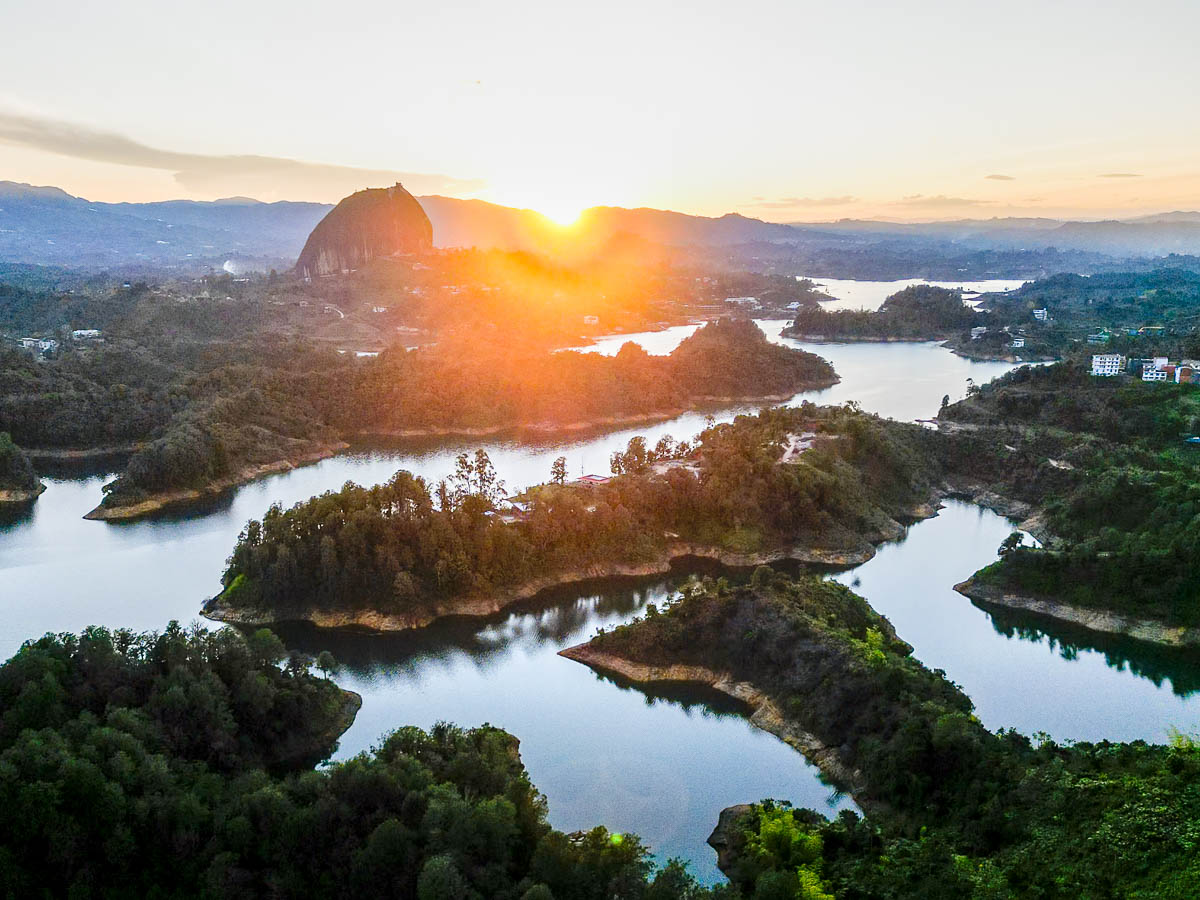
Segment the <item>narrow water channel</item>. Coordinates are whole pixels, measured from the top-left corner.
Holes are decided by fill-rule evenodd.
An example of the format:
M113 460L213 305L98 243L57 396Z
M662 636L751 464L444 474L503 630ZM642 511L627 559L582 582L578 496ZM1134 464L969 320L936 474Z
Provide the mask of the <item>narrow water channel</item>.
M715 698L687 692L650 699L557 656L557 650L590 637L597 628L628 620L671 590L672 579L562 591L486 623L447 623L409 637L331 634L289 629L286 638L311 650L331 649L346 666L339 680L364 695L364 707L338 752L343 757L368 748L393 726L449 720L468 726L490 721L517 734L532 780L548 797L551 822L567 830L598 824L641 834L660 857L683 856L704 879L718 878L713 854L703 843L722 806L771 796L830 811L843 805L802 757ZM484 445L511 488L544 481L556 456L566 456L572 473L605 471L609 454L634 435L690 437L704 426L704 412L641 428L532 442L514 436L485 440L445 440L366 448L251 484L187 513L126 524L91 523L80 518L99 501L105 476L47 479L48 489L31 509L0 522L0 659L12 654L24 639L50 631L77 631L90 624L157 630L171 619L193 622L203 601L217 591L225 560L245 522L276 502L289 505L352 480L372 485L404 467L435 480L451 472L456 453ZM883 547L875 559L838 577L866 596L930 666L942 668L971 695L985 724L1076 739L1163 739L1169 726L1193 728L1200 722L1200 675L1191 657L1079 632L1002 611L984 612L950 588L992 558L1011 525L997 515L951 502L938 517L912 526L903 541ZM833 404L854 400L870 411L907 420L934 414L943 395L963 396L969 378L980 384L1011 368L1003 363L971 363L932 343L803 345L833 362L843 380L832 388L795 397ZM657 333L655 349L665 353L687 333ZM775 341L785 322L759 323ZM714 410L719 421L753 408Z

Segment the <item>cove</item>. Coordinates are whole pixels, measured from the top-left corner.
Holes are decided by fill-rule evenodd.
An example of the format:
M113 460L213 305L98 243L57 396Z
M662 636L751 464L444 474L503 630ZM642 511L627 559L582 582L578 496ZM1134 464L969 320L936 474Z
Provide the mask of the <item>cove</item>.
M364 706L338 753L341 757L371 746L392 726L450 720L469 726L489 721L518 735L532 780L547 795L552 823L567 830L599 824L640 833L660 857L683 856L706 881L718 878L713 853L703 843L721 807L771 796L829 811L849 804L820 781L815 770L785 744L749 725L735 708L701 692L681 690L653 696L620 687L555 653L662 600L677 579L661 578L642 583L593 585L553 593L487 622L450 622L411 636L291 633L284 636L311 650L329 649L347 665L339 680L364 696ZM77 631L91 624L160 630L172 617L190 623L213 593L239 530L273 503L290 505L350 480L373 485L403 467L435 480L451 472L456 454L484 446L511 489L547 479L553 459L565 455L572 474L607 471L608 456L635 435L689 437L705 426L702 411L643 427L528 441L518 433L484 440L448 438L355 448L353 452L243 486L211 502L167 516L124 524L89 523L80 517L99 502L105 475L47 478L48 489L33 507L0 520L0 657L9 657L24 640L50 631ZM1195 691L1200 675L1190 657L1076 631L1006 611L985 611L952 591L952 586L989 561L1012 526L999 515L950 501L938 517L912 525L903 541L883 546L874 560L838 576L867 597L929 666L942 668L971 695L985 724L1078 739L1163 739L1170 725L1192 730L1200 720ZM936 344L809 344L787 341L827 357L842 376L839 385L793 398L823 403L859 402L866 410L905 420L933 415L943 396L962 397L969 379L983 384L1012 366L963 360ZM719 421L755 407L712 409ZM775 341L786 321L759 323ZM657 350L685 337L669 329Z

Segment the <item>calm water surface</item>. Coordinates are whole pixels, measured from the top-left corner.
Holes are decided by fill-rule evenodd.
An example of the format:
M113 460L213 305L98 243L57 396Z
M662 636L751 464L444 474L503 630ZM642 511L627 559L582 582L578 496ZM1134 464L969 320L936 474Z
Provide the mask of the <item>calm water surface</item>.
M329 635L289 629L288 641L314 651L328 647L347 665L339 680L365 697L358 720L342 741L340 757L368 748L392 726L450 720L467 726L489 721L518 735L532 779L548 797L552 824L565 830L599 824L640 833L661 857L680 855L706 880L719 876L704 840L723 806L772 796L827 810L848 804L818 780L816 770L784 744L752 728L729 705L695 693L653 697L625 689L555 654L606 626L627 620L669 592L673 579L568 590L486 623L448 624L408 636ZM450 473L456 453L484 445L511 488L544 481L554 457L566 455L572 474L606 471L608 456L634 435L690 437L704 426L703 411L647 427L533 443L508 438L417 443L358 451L248 485L204 507L176 516L120 525L84 521L80 517L99 501L106 476L46 480L48 489L31 509L0 522L0 658L9 656L26 638L50 631L77 631L90 623L156 630L173 618L192 622L204 600L216 592L226 557L245 522L276 502L289 505L349 481L378 483L404 467L434 480ZM913 525L904 541L886 546L868 563L840 576L889 617L925 663L943 669L972 696L985 724L1076 739L1163 739L1167 728L1200 725L1195 692L1200 675L1192 658L1006 613L988 614L949 588L995 557L995 549L1012 527L1001 516L953 502L936 518ZM944 394L963 396L969 378L981 384L1010 368L1003 363L972 363L933 344L798 344L778 337L785 321L759 323L773 340L811 349L833 362L843 381L830 389L795 397L833 404L855 399L867 410L905 420L933 415ZM665 353L691 332L686 328L600 341L597 352L613 352L630 338ZM719 421L753 408L715 410Z
M822 304L822 308L832 311L841 309L856 310L877 310L887 297L909 286L920 284L928 284L949 289L963 288L965 298L970 299L981 293L1004 292L1016 289L1024 284L1024 280L1012 280L998 279L975 281L928 281L921 279L909 279L889 281L858 281L841 279L811 278L821 289L836 299Z

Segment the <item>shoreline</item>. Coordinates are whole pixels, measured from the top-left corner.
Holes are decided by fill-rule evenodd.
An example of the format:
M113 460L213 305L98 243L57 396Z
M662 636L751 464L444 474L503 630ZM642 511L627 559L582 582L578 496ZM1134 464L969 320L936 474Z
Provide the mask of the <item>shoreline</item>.
M45 484L39 482L37 488L23 489L0 489L0 506L9 505L19 505L31 502L35 500L47 489Z
M1200 627L1173 626L1151 619L1138 618L1104 610L1079 607L1064 602L1011 592L999 587L976 582L973 576L954 586L954 590L973 601L1031 613L1082 627L1095 632L1123 636L1167 647L1185 647L1200 646Z
M885 336L834 336L797 332L790 328L786 328L781 331L780 336L794 340L801 340L815 343L836 344L867 343L943 343L950 339L943 337L907 337Z
M799 752L838 787L843 786L863 811L877 805L864 798L866 787L864 774L842 762L835 748L829 747L813 734L790 723L774 700L748 682L734 681L732 677L702 666L675 664L660 666L637 662L593 648L589 642L559 650L558 655L587 666L602 675L615 676L637 685L664 683L699 685L719 692L743 704L752 711L747 720L754 726L775 736Z
M690 405L666 410L618 416L608 416L565 423L543 422L501 424L489 426L437 426L397 429L365 429L354 432L353 437L368 438L484 437L516 432L531 432L548 435L614 427L662 422L702 409L707 405L726 405L785 402L800 393L828 389L841 381L836 375L831 379L804 385L789 393L736 396L705 395L694 398Z
M648 577L670 573L673 562L690 558L711 560L729 568L750 568L775 562L792 561L819 566L852 567L868 561L877 552L870 541L861 547L838 550L792 546L751 554L743 554L707 546L681 542L671 545L655 558L644 563L601 563L532 579L520 585L485 596L462 598L434 608L411 613L387 613L372 609L337 611L312 610L283 617L268 610L228 608L221 603L221 593L210 599L200 611L209 620L235 625L258 626L287 623L306 623L322 629L350 628L388 633L416 630L449 618L486 618L552 589L618 577ZM903 526L896 522L896 529L880 536L879 543L895 539L903 533Z
M834 377L797 388L794 392L783 394L764 394L733 397L708 395L694 398L691 405L677 409L624 416L603 417L571 423L527 423L477 427L435 427L389 430L364 429L347 436L363 440L380 439L415 439L433 437L488 437L506 433L527 432L548 435L662 422L702 409L706 404L719 405L783 403L802 392L824 389L838 383L841 378ZM82 517L94 521L127 521L152 515L167 509L207 499L269 475L278 474L334 456L351 449L352 445L342 439L315 451L242 469L235 473L198 488L183 489L152 495L138 502L113 506L98 505ZM60 460L81 460L126 452L130 449L99 448L95 451L81 450L54 451Z
M101 503L82 517L87 520L98 521L127 521L151 515L170 508L196 502L214 497L232 489L270 475L282 473L332 457L349 448L349 444L339 441L301 455L258 465L245 467L234 474L209 483L199 488L184 489L151 496L135 503L109 507Z
M148 446L150 442L134 442L129 444L89 448L23 448L23 452L33 461L52 462L67 462L99 460L111 457L130 455Z

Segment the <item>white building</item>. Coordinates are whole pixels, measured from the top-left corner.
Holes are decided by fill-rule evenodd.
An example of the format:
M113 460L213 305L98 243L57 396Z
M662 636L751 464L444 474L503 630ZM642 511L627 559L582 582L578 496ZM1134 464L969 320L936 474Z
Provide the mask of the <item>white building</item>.
M1119 354L1097 354L1092 356L1092 365L1091 374L1095 376L1112 377L1123 373L1125 366L1125 358Z
M739 305L757 305L758 301L756 297L729 297L725 299L725 303Z
M1168 372L1163 368L1158 368L1144 367L1142 373L1142 380L1148 382L1164 382L1168 380Z
M593 326L599 324L599 317L595 315L585 315L583 318L584 325Z
M1010 343L1010 347L1016 349L1023 348L1025 345L1025 338L1021 337L1014 337Z
M1044 322L1048 319L1048 308L1033 309L1033 315L1037 321Z
M988 326L978 326L970 328L970 337L972 341L979 340L988 330Z
M76 340L83 340L96 339L101 337L102 331L95 329L81 329L72 331L72 337Z

